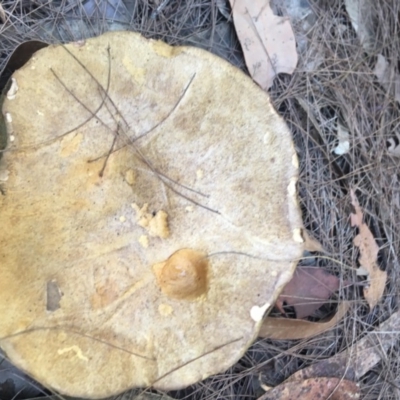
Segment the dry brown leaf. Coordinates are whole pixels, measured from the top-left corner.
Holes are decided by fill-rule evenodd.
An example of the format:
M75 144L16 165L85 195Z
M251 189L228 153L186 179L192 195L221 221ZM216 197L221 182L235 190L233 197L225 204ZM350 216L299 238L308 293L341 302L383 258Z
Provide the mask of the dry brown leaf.
M264 394L264 395L258 398L258 400L291 400L295 399L308 400L322 399L339 400L354 400L360 398L360 390L358 385L352 381L337 379L339 378L323 378L312 378L301 381L285 382Z
M342 302L339 306L335 315L327 319L320 322L314 322L303 320L284 318L278 318L268 317L264 320L260 331L259 336L265 338L281 340L292 340L309 338L320 334L334 327L345 315L350 307L350 302Z
M303 71L311 72L316 70L317 68L324 60L322 49L320 42L312 39L311 31L312 33L318 19L314 10L309 1L295 0L284 1L280 0L270 0L270 5L275 15L280 15L289 17L295 35L296 43L296 48L299 55L299 60L301 60L301 67Z
M309 267L300 266L296 270L290 282L285 286L277 300L275 305L282 314L286 314L283 308L284 303L295 308L296 318L301 319L309 316L326 302L332 294L339 289L340 283L339 278L326 272L323 268L313 267Z
M353 189L350 193L355 213L350 214L351 220L351 226L358 227L359 231L358 235L354 238L353 242L355 246L359 247L360 253L359 261L360 267L367 271L370 284L369 286L364 288L364 295L371 309L376 305L382 296L384 291L387 277L387 272L380 270L380 269L377 263L377 259L379 248L371 232L368 227L363 221L363 214L357 198Z
M387 320L378 327L374 331L370 332L358 342L348 349L328 359L313 364L308 367L298 371L287 379L286 382L291 381L296 381L319 376L343 378L353 380L358 380L369 371L386 356L386 352L397 342L392 339L400 329L400 312L396 312Z
M288 18L274 15L268 0L230 0L235 28L244 53L246 64L250 74L255 81L265 90L269 89L272 85L274 77L279 73L286 73L291 74L296 67L298 59L294 34Z
M346 363L346 359L337 359L334 357L318 362L314 363L307 367L303 369L299 370L289 377L285 382L290 382L319 377L326 377L344 379L355 381L355 372L350 363L350 365ZM344 353L339 353L342 355Z

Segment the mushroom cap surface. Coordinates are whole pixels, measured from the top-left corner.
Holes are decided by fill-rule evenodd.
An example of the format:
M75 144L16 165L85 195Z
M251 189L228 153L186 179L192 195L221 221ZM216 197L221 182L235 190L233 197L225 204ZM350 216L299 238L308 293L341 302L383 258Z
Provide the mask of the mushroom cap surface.
M44 384L66 395L99 398L119 393L129 388L151 386L164 390L179 389L227 369L240 358L257 336L262 317L253 317L273 304L283 286L289 281L304 247L299 234L303 222L296 198L297 160L289 129L272 106L267 95L242 72L216 56L197 48L172 47L131 32L113 32L79 43L51 46L37 52L26 65L13 74L13 91L5 99L2 110L8 129L8 149L3 155L0 167L4 190L0 198L1 228L0 235L0 345L13 363Z

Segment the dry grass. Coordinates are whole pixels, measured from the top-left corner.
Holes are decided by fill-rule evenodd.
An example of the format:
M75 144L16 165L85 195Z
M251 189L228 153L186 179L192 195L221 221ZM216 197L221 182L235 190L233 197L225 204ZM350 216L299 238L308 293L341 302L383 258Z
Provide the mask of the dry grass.
M255 343L238 363L225 373L212 377L188 389L170 394L178 399L254 399L261 395L260 380L269 386L278 384L302 367L346 349L398 309L400 227L398 222L400 209L399 159L393 158L387 153L387 140L399 132L400 119L399 104L378 83L373 73L373 66L379 53L396 63L400 60L400 42L399 29L400 3L396 0L374 2L372 14L375 39L372 54L366 55L351 25L343 3L338 0L312 1L316 22L308 34L310 46L300 57L299 65L293 76L279 76L270 92L274 105L292 129L301 167L299 190L305 225L329 252L330 260L316 257L307 261L313 265L323 266L338 276L355 281L360 281L354 270L357 265L358 254L352 243L355 233L349 222L350 206L349 189L355 189L365 213L366 220L380 247L379 264L388 274L388 282L384 297L371 313L362 297L362 288L356 287L341 293L339 297L353 300L353 306L348 318L333 330L306 341L279 341L261 340ZM169 1L166 6L154 14L159 2L147 0L127 2L126 14L115 13L113 18L105 15L104 10L89 18L82 5L76 5L74 1L28 1L4 0L2 4L7 22L0 28L0 71L12 49L24 40L39 39L53 42L74 40L99 34L110 29L128 29L142 32L146 37L160 38L172 44L194 44L215 52L242 68L245 64L232 26L219 11L214 0ZM398 343L394 332L394 345L388 354L384 354L381 363L363 377L360 382L364 399L400 399L400 367L398 361ZM349 127L351 142L350 152L343 156L332 154L336 138L336 117ZM317 54L322 60L316 70L310 70L310 62L316 59ZM333 309L337 297L321 311L327 313Z

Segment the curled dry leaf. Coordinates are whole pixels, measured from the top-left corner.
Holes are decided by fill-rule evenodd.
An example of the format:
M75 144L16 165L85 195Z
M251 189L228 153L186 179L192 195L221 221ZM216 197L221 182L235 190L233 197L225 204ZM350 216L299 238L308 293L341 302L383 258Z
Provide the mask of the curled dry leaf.
M274 15L268 0L230 0L235 28L242 47L249 72L253 79L265 90L269 89L272 85L274 77L279 73L286 73L291 74L296 67L298 59L296 48L296 43L293 31L289 21L286 17L281 17Z
M285 382L264 394L257 400L291 400L295 399L308 400L322 399L339 400L354 400L360 398L360 390L357 384L351 381L338 379L339 378L323 378L312 378L301 381Z
M263 322L259 335L260 337L279 340L290 340L303 339L313 337L327 331L332 328L340 322L346 314L350 306L350 302L344 302L339 305L337 312L331 317L320 322L314 322L303 320L284 318L279 318L267 317Z
M354 227L358 227L359 231L358 235L354 238L353 242L355 246L359 247L360 253L359 262L360 266L368 273L369 286L364 288L364 295L371 309L375 306L382 296L384 291L387 277L387 272L380 270L380 269L377 263L377 259L379 248L371 232L368 227L363 221L363 214L357 198L353 190L351 190L350 194L355 213L351 213L351 225Z
M340 278L330 274L322 268L301 266L297 268L290 282L285 286L277 300L275 305L282 314L286 314L283 308L284 303L295 308L296 316L299 319L308 317L325 303L333 293L339 289L340 285Z
M271 0L270 3L272 9L276 15L288 16L295 35L296 43L296 48L299 55L299 60L301 63L301 69L309 72L313 71L323 62L324 58L322 53L320 42L316 40L312 40L312 32L317 20L317 16L314 12L309 1L291 0L281 1L283 0Z

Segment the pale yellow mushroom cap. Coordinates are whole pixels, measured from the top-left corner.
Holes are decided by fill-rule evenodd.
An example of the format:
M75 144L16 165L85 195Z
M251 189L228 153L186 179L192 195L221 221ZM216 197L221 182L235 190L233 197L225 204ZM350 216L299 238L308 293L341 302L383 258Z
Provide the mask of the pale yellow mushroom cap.
M296 233L302 226L295 188L298 172L290 131L272 107L267 95L240 71L219 58L200 49L170 46L127 32L114 32L86 41L85 45L50 46L37 52L27 64L13 75L15 91L2 105L10 140L0 164L0 177L4 177L4 195L0 196L1 229L0 234L0 345L12 362L46 385L67 395L94 398L110 396L132 387L152 386L165 390L182 388L224 370L237 361L257 336L262 317L253 310L265 311L290 279L304 246Z

